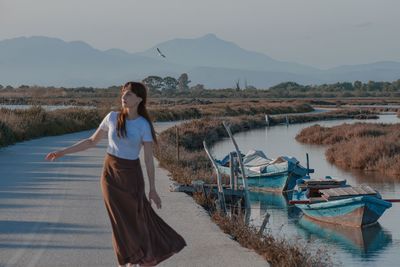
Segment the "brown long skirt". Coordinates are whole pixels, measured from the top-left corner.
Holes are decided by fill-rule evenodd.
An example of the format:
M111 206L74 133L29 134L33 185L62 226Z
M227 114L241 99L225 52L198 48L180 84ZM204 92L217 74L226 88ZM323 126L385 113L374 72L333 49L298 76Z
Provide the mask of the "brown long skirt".
M119 264L123 265L128 263L139 264L143 266L155 265L183 249L186 245L185 240L161 219L154 211L145 195L143 175L139 159L135 160L123 159L107 153L104 161L104 165L101 180L101 186L107 211L111 222L112 228L113 246Z

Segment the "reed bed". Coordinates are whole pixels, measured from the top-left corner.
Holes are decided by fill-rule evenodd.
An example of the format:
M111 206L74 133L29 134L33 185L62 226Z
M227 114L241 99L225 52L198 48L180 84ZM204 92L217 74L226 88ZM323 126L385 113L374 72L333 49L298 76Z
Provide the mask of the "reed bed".
M243 101L239 102L237 101L212 103L208 102L203 104L202 102L198 103L176 104L150 105L149 109L152 116L154 118L158 121L164 121L179 120L200 118L210 116L236 116L249 115L266 114L275 115L273 114L299 113L310 112L314 110L310 105L299 102L289 103L275 103L265 100L252 100L248 101Z
M158 159L161 166L169 170L174 180L186 184L190 184L194 180L202 180L206 182L216 183L215 177L212 173L212 166L203 148L202 141L206 139L208 144L214 143L219 140L227 136L220 119L216 118L195 120L182 124L176 128L172 128L161 133L158 140L158 145L155 149L155 155ZM203 194L194 194L194 199L208 211L213 221L218 224L223 231L231 236L243 246L254 250L261 255L273 266L326 266L331 265L329 254L320 250L313 254L307 247L308 244L302 244L298 242L273 237L270 233L259 234L255 228L244 224L243 218L233 216L231 217L221 215L216 211L214 199L206 198ZM260 115L256 116L244 116L224 118L230 126L233 133L253 129L259 127L264 127L266 124L264 116ZM177 144L176 133L178 130L180 139L178 141L180 148L178 161L177 154Z
M18 142L46 136L58 135L68 133L93 129L98 126L107 111L98 109L96 110L90 110L78 108L73 108L51 111L45 111L41 106L36 106L25 110L14 110L2 108L0 110L0 148Z
M345 124L333 127L323 127L319 125L315 125L304 129L296 136L296 140L303 143L322 145L329 145L325 153L328 161L340 167L347 169L358 169L368 171L377 171L388 175L395 178L400 178L400 124L378 124L359 123L355 124Z

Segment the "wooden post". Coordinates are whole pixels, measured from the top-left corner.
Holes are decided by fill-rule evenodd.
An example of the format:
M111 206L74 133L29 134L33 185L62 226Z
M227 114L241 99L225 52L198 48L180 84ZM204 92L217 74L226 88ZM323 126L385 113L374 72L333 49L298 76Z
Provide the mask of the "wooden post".
M246 215L246 219L245 223L248 224L250 219L250 199L248 189L247 180L244 165L242 159L242 157L237 144L231 132L230 128L224 120L223 124L234 145L237 155L242 175L243 188L245 192L245 199Z
M176 138L177 154L177 160L180 161L180 152L179 137L179 133L178 126L176 126Z
M218 205L220 205L220 207L219 207L222 212L226 213L226 209L225 200L223 189L221 174L217 165L214 159L209 151L205 141L203 141L203 145L206 152L212 164L215 169L217 176L218 194Z
M237 159L238 158L234 157L234 188L233 188L236 192L238 189L238 164Z
M306 157L307 167L307 175L309 175L309 157L308 153L306 153Z
M266 213L266 215L260 228L258 234L261 235L262 235L266 226L269 221L270 215L269 213Z
M270 122L268 114L265 114L266 124L267 122L267 127L269 127L270 126Z
M287 114L286 117L286 126L289 126L289 119Z
M235 161L234 163L235 159L233 154L231 151L230 156L230 189L232 189L233 190L235 186L234 184L235 168Z

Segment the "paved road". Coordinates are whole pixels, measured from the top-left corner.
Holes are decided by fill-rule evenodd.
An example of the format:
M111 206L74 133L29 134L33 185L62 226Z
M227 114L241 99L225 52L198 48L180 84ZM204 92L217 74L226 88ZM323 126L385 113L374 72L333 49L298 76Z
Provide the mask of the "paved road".
M54 162L44 162L44 156L50 151L71 145L78 141L91 135L94 131L86 131L54 137L47 137L20 143L0 149L0 266L46 267L51 266L116 266L111 240L111 227L103 204L99 180L106 148L106 139L96 147L79 153L68 155ZM265 266L269 264L258 255L242 247L227 236L213 223L203 209L194 202L192 198L183 193L174 193L167 191L170 181L166 170L156 167L156 185L163 203L163 208L156 211L162 218L184 237L189 245L183 250L158 266ZM167 123L156 124L156 130L160 131L171 125ZM142 167L145 173L144 163L142 159Z

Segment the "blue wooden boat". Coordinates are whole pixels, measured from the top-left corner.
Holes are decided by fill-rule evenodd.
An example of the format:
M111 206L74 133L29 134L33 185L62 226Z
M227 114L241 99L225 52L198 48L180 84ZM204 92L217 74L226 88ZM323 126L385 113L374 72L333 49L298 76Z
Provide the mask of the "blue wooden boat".
M356 227L362 227L376 223L385 210L393 206L390 202L383 200L378 192L366 185L362 185L358 187L354 187L347 185L345 180L331 179L302 179L297 182L296 190L293 194L293 202L307 216L313 219L325 222Z
M315 171L312 169L308 169L300 165L299 161L293 157L282 156L275 159L268 158L262 151L256 150L250 150L247 154L242 156L245 169L245 175L247 179L248 186L252 189L267 191L275 191L280 192L294 189L297 179L303 178L310 173ZM224 174L229 175L231 174L230 159L230 155L228 154L221 160L215 160L220 171ZM240 167L236 169L240 174Z

